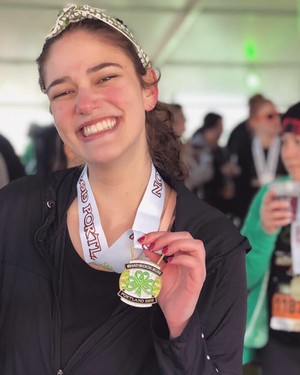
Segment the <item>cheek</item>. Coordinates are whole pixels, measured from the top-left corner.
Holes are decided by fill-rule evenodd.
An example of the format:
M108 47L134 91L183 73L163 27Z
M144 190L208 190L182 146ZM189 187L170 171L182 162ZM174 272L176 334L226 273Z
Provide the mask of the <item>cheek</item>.
M289 145L283 146L282 145L281 154L283 161L286 160L292 159L299 160L299 165L300 163L300 145L290 144Z
M56 104L51 107L53 119L54 119L54 122L58 130L59 131L64 128L64 127L68 122L69 117L72 111L72 107L69 105L65 103L61 104L61 103L57 104Z
M126 95L129 95L126 93L126 89L122 86L115 86L113 87L109 87L105 88L105 91L101 93L104 94L108 101L113 102L114 105L120 106L125 103L126 103Z
M129 106L126 108L131 108L132 110L134 104L137 105L143 101L142 91L140 87L138 86L132 86L132 84L127 85L129 86L123 85L117 85L113 87L107 87L105 90L105 95L114 105L122 107L123 106Z

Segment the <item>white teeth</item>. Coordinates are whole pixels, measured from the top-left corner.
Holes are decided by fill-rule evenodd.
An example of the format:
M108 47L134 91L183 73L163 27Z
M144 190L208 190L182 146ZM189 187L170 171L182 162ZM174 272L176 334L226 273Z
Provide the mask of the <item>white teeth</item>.
M115 118L113 119L106 119L102 121L97 123L90 126L87 126L83 128L83 133L86 137L96 133L110 129L111 129L116 125L117 121Z

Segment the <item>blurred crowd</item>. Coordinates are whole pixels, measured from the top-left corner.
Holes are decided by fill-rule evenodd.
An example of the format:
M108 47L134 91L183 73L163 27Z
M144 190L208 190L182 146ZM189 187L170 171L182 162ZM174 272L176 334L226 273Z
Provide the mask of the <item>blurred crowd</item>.
M81 164L79 159L68 146L64 144L58 134L54 124L44 126L33 123L29 128L28 135L29 141L24 151L23 155L17 155L12 145L9 140L0 134L0 188L12 181L26 175L39 174L46 175L54 171L72 167Z
M206 114L200 123L199 127L187 141L183 142L182 159L187 168L187 177L185 181L187 187L200 197L226 214L240 228L243 223L252 199L261 186L273 180L277 177L286 174L280 155L280 141L281 119L279 111L271 100L260 94L256 94L249 99L248 106L248 118L234 127L225 146L219 144L224 128L222 114L211 112ZM183 109L177 104L169 107L173 114L175 131L178 136L182 136L185 126L185 120Z

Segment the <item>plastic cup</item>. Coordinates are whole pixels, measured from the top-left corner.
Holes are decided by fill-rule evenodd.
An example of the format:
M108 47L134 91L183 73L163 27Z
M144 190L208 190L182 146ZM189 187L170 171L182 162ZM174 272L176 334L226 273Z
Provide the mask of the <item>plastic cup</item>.
M300 196L300 182L288 180L289 181L278 181L274 182L270 185L270 189L275 192L275 199L285 200L289 201L290 205L290 210L292 211L293 215L293 220L295 220L297 215L298 203L298 199Z

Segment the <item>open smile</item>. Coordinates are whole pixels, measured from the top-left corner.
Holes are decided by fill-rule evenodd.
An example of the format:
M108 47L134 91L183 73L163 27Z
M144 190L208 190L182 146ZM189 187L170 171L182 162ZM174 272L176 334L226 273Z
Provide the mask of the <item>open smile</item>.
M109 130L115 127L117 123L117 119L115 118L111 118L109 119L105 119L94 124L88 126L84 126L82 129L82 132L85 137L87 137L104 131Z

